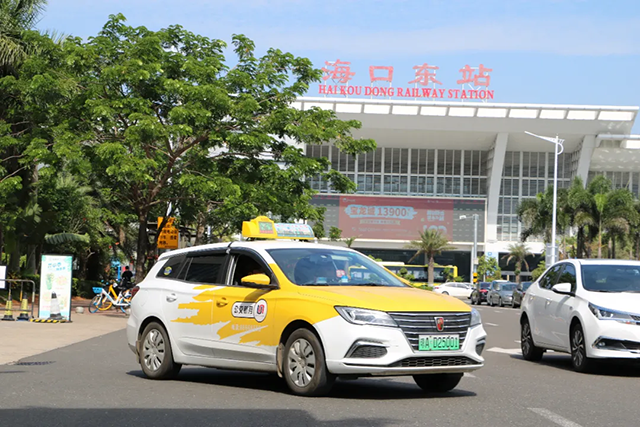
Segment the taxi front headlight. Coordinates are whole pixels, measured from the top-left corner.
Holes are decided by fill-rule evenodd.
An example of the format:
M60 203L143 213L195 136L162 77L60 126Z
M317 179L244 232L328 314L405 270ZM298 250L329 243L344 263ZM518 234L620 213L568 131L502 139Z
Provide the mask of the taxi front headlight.
M385 312L352 307L334 307L337 311L344 319L350 323L360 325L367 325L382 326L397 327L396 322L392 319L390 315Z
M481 325L482 321L481 322L481 317L479 311L474 308L474 309L471 310L471 322L470 326L472 327L474 326Z

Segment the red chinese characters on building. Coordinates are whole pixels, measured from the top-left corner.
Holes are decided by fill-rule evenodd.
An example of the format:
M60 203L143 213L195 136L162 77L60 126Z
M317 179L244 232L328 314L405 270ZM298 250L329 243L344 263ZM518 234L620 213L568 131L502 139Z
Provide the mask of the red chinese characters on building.
M369 71L370 79L371 83L378 81L382 81L391 83L393 78L393 72L394 70L392 66L370 66ZM375 72L379 70L383 70L380 74ZM386 71L386 75L381 75L385 73Z
M416 83L425 86L431 83L435 83L441 85L443 84L436 79L436 74L435 70L439 70L438 66L429 65L426 63L412 67L415 71L415 79L407 83L412 84Z
M320 69L325 73L322 77L325 81L329 79L341 83L346 83L351 80L355 73L351 71L350 66L351 62L343 62L338 59L334 62L325 61L325 67Z
M486 68L481 63L477 70L477 74L474 74L475 69L471 68L469 65L465 65L465 67L459 70L462 74L462 79L456 81L459 84L471 83L475 86L483 86L488 87L490 84L490 75L486 74L494 70Z

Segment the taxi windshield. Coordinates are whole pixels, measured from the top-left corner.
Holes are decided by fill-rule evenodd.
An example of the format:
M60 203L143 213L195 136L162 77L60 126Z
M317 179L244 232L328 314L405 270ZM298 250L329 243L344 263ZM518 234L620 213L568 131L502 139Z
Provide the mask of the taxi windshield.
M392 274L374 261L359 253L340 249L310 248L297 248L293 249L272 249L267 251L275 261L283 272L292 283L302 286L375 286L408 287Z

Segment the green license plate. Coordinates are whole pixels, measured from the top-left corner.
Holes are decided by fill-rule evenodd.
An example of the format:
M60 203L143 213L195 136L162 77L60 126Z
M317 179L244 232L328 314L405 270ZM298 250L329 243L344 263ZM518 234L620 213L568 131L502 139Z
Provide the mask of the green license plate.
M448 335L419 335L419 351L437 351L460 350L459 334L450 334Z

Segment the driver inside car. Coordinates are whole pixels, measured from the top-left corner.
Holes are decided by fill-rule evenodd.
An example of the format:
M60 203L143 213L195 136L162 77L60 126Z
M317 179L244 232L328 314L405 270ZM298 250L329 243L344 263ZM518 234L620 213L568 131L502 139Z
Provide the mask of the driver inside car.
M297 262L294 273L296 282L301 285L310 284L319 284L336 283L338 280L338 271L331 257L323 254L313 254L302 258Z

